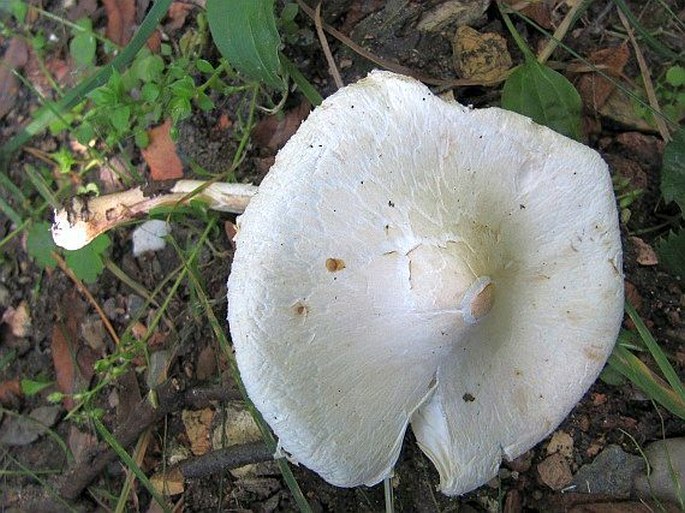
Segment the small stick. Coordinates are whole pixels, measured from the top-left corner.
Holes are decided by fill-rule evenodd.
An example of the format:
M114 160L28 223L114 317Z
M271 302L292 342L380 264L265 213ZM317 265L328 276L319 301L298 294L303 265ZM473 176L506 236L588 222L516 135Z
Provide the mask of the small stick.
M337 88L342 88L344 85L329 46L323 29L321 15L321 2L319 2L315 10L315 14L314 21L317 34L324 54L329 66L329 71L333 78Z
M66 208L55 211L52 233L55 244L68 250L75 250L85 246L97 236L121 224L143 216L154 208L165 206L171 207L185 204L194 199L204 201L210 209L233 213L242 213L257 189L255 185L218 182L207 182L196 180L179 180L165 193L148 195L139 187L124 191L92 198L81 196L74 197Z
M631 26L628 20L622 10L617 8L617 12L620 20L624 27L633 47L638 65L641 72L643 83L650 105L655 112L653 117L658 130L662 138L666 143L672 140L670 133L662 114L651 77L649 68L642 52L636 40Z

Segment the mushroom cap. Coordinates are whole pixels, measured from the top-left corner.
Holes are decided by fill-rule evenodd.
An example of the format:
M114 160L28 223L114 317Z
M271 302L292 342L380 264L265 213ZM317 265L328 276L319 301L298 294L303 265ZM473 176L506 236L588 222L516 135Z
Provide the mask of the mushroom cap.
M374 485L392 473L409 422L421 447L439 470L441 491L452 496L472 490L495 475L502 458L514 459L553 431L596 378L613 347L623 314L623 282L618 217L608 168L596 152L518 114L496 108L474 110L439 99L415 79L378 71L332 95L313 111L282 150L239 222L236 251L228 284L228 317L238 365L248 394L276 435L284 452L337 486Z

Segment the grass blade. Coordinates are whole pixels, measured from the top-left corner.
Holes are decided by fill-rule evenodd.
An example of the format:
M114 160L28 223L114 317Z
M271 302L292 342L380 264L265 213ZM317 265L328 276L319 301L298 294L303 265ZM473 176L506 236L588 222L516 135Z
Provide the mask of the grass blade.
M648 396L682 419L685 419L685 397L679 395L661 378L652 371L636 356L623 346L617 344L608 361L609 366L614 369L624 376Z
M105 442L114 450L120 459L133 473L166 513L171 513L172 510L163 498L158 493L147 477L133 459L97 417L93 417L92 420L96 429Z

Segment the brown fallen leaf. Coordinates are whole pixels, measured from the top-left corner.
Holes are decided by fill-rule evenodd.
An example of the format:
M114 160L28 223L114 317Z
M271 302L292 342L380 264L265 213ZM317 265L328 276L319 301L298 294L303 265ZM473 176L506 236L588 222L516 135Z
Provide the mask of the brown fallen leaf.
M553 433L546 450L548 455L558 453L568 458L572 457L574 442L573 438L569 434L562 430L558 430Z
M152 180L158 181L179 179L183 177L183 165L176 151L176 146L170 135L171 124L171 120L167 119L163 124L153 128L148 131L150 142L148 146L142 150L142 155L149 167Z
M13 72L20 70L24 67L28 59L28 49L25 41L17 36L11 39L0 64L0 119L2 119L11 109L15 104L16 98L19 88L19 84Z
M290 138L295 132L302 122L309 114L311 107L308 102L302 102L295 108L287 112L285 116L279 117L274 115L264 118L257 123L252 132L252 140L256 147L264 149L269 153L275 154Z
M194 455L199 456L208 452L211 448L211 426L214 415L214 411L210 408L206 408L198 411L188 410L182 410L182 420L191 446L191 450Z
M558 491L570 484L573 478L568 460L566 457L559 453L554 453L543 460L537 467L537 471L541 481L551 489Z
M461 78L481 81L485 83L500 79L512 65L512 60L507 48L506 40L497 33L481 33L468 26L459 26L456 31L453 42L454 69L459 73Z
M136 25L135 20L136 13L135 0L103 0L103 2L107 16L107 25L106 34L109 39L118 45L125 46L131 38L135 30Z
M168 21L165 25L166 30L177 30L183 27L187 17L193 8L192 4L177 1L173 1L167 12Z
M184 477L179 468L175 468L165 472L160 472L153 475L150 479L151 483L157 492L166 496L177 495L184 492Z
M64 303L70 307L63 312L65 318L56 322L53 327L51 341L51 351L58 389L63 393L69 395L77 392L86 387L93 375L93 366L97 358L95 354L88 346L80 343L79 334L79 327L82 322L85 311L84 305L74 292L70 292L65 299ZM71 410L76 404L71 397L65 397L63 404L66 409Z
M636 257L636 262L641 265L646 266L653 266L658 264L658 257L654 249L640 238L634 236L629 238L632 245L635 249L637 254Z
M4 312L0 321L0 323L5 324L9 327L11 332L15 337L22 338L26 337L29 333L31 328L31 318L28 307L28 303L23 299L16 308L8 307Z
M615 85L607 78L594 71L582 75L579 79L577 84L577 88L585 106L593 112L599 111L605 104L615 89ZM623 44L616 47L606 48L601 49L594 52L588 57L588 61L600 68L602 72L615 80L619 79L623 73L623 69L628 61L630 54L627 44Z
M16 408L19 404L20 400L23 396L19 379L13 379L0 382L0 405L6 408Z

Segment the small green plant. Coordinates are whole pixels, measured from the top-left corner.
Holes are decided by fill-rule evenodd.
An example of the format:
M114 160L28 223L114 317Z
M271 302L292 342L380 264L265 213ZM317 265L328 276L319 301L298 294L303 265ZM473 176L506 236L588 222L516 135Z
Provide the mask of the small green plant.
M502 93L501 106L506 109L528 116L538 123L546 126L562 134L577 140L581 139L581 120L582 102L579 94L573 85L562 75L556 71L538 62L533 54L515 28L508 15L500 5L500 10L507 27L525 58L524 63L515 68L505 82Z
M680 217L669 232L661 241L657 247L657 251L663 264L674 274L682 279L685 278L685 229L683 225L683 216L685 216L685 128L680 128L674 135L672 141L665 147L661 175L661 191L666 203L674 202L680 210Z
M616 346L608 361L609 368L626 378L650 398L680 418L685 419L685 387L665 353L653 337L635 309L626 302L626 311L636 327L637 334L623 330L620 335ZM659 372L653 371L633 352L644 352L650 355L657 365Z

